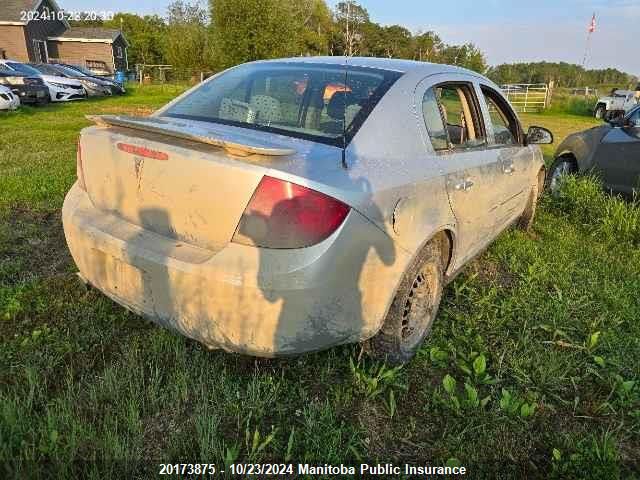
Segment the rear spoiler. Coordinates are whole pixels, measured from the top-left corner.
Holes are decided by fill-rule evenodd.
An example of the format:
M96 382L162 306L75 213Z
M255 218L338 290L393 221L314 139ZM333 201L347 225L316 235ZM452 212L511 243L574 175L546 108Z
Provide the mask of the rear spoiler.
M141 117L106 115L87 115L86 118L98 126L107 127L112 126L121 127L150 132L211 145L223 148L232 154L239 156L259 155L272 156L283 156L295 154L295 149L261 144L251 141L241 142L234 136L233 140L226 139L222 133L216 135L216 132L209 132L205 135L190 132L186 129L181 129L179 125L152 117Z

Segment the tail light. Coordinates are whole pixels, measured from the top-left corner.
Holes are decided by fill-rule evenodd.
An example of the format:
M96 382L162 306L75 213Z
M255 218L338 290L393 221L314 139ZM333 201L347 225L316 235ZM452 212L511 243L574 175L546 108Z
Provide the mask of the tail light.
M82 158L81 137L79 136L77 140L77 160L76 164L77 170L77 178L79 187L83 190L87 191L84 175L84 171L83 167Z
M287 181L265 176L259 184L243 214L232 241L237 243L275 249L301 248L317 244L331 235L344 221L349 211L349 207L341 202L320 192Z

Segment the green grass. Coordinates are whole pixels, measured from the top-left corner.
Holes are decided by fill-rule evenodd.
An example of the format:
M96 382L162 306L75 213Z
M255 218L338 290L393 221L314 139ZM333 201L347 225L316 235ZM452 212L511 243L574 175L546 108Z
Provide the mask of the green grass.
M640 447L640 292L639 208L604 196L591 179L567 183L560 199L544 198L533 232L507 231L447 289L433 332L415 360L401 369L389 369L360 356L356 345L286 360L260 360L208 350L125 311L97 292L84 289L76 279L61 231L59 210L65 193L75 179L75 140L87 114L103 112L148 112L178 94L177 87L148 87L123 97L0 114L0 335L0 462L7 478L68 477L101 478L155 476L158 462L206 462L221 465L235 461L284 461L318 463L462 464L471 468L471 478L519 477L548 478L637 478ZM559 142L569 132L593 126L592 120L574 115L523 115L523 122L550 127ZM554 147L544 147L549 162Z

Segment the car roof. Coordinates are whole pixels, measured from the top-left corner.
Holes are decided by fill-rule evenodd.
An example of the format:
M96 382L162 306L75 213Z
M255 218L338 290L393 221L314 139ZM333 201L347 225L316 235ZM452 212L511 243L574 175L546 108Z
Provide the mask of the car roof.
M320 56L312 57L296 57L267 60L261 60L254 63L297 63L346 65L381 69L405 73L414 71L426 74L426 75L440 73L465 73L478 75L478 73L459 67L448 65L400 59L371 57Z

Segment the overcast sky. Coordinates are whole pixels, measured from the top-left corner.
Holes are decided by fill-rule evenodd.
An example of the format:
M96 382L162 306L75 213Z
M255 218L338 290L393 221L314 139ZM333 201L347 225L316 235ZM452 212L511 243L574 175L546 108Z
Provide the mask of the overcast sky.
M473 42L484 51L490 64L524 61L562 61L581 64L584 55L588 26L594 12L597 18L597 26L592 38L590 54L587 61L587 68L614 67L640 76L640 60L638 34L640 30L640 0L434 0L364 0L360 2L368 10L372 20L382 24L401 24L412 30L434 30L448 43ZM153 13L163 15L170 0L58 0L59 7L73 11L125 11L143 14ZM328 0L332 7L338 0Z

